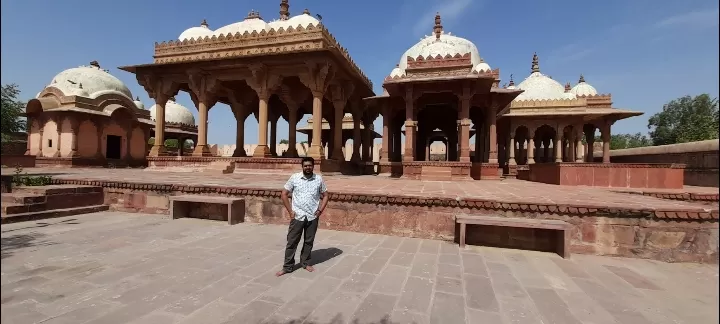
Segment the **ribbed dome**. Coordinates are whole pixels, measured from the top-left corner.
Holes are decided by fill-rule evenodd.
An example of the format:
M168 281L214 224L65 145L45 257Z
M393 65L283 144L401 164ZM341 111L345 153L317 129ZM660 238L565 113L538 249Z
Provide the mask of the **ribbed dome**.
M169 99L165 105L165 119L166 123L177 123L189 125L195 125L195 119L193 115L189 109L179 104L172 99ZM152 120L156 120L156 109L157 105L153 105L150 109L150 115Z
M585 81L584 77L581 74L580 78L579 83L573 87L570 91L572 93L576 95L577 96L593 96L598 94L597 90L591 85Z
M525 91L516 97L515 101L528 100L543 100L566 99L574 99L576 98L575 94L565 92L565 87L560 83L541 73L539 67L539 60L536 54L533 56L532 69L532 73L516 87Z
M74 95L89 98L96 98L103 94L113 93L123 95L132 101L132 94L125 84L105 70L101 69L98 63L93 61L90 66L82 66L65 70L56 75L48 86L57 88L66 96L70 96Z
M210 37L213 35L213 31L209 27L206 21L204 19L199 27L192 27L184 31L178 38L180 41L193 39L197 40L206 37Z
M277 20L273 21L268 24L270 28L277 30L281 27L286 30L289 27L297 28L301 26L306 29L311 23L314 26L321 24L319 20L314 17L310 15L309 11L306 11L299 15L290 18L286 20Z
M261 18L258 12L251 11L248 16L245 20L221 27L212 34L217 35L225 35L238 33L243 34L246 32L251 33L254 31L259 32L263 30L269 30L270 28L268 24L263 20Z

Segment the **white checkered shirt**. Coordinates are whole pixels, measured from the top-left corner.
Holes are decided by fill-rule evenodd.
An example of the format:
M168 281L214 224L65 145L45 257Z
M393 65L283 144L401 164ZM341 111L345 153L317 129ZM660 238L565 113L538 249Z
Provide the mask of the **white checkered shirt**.
M288 191L292 194L291 198L292 210L295 214L295 219L299 221L311 221L316 218L315 213L319 207L322 194L327 192L327 188L321 175L314 174L307 179L301 171L292 175L284 186L284 189Z

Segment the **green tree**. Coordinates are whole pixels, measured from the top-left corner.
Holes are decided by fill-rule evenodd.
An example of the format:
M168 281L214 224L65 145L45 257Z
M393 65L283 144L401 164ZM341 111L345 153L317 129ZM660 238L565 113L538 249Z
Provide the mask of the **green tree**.
M20 93L17 84L8 84L2 86L2 90L1 125L2 142L9 140L12 133L25 131L26 127L26 122L20 118L24 110L25 104L17 99Z
M648 126L653 145L663 145L713 139L718 139L719 124L720 122L718 110L718 98L712 98L707 94L702 94L694 97L686 96L671 101L664 105L662 111L657 113L650 118L648 122Z
M165 141L165 147L174 149L178 147L178 140L176 139L168 139L166 140ZM184 149L190 149L192 148L192 144L191 142L186 140L184 145ZM154 138L151 137L148 141L149 146L150 145L154 145Z
M289 144L289 141L287 139L284 139L280 140L279 144Z
M634 134L612 134L610 138L610 148L611 150L631 148L644 147L652 145L651 140L647 136L639 132ZM600 136L595 136L595 142L598 143L603 142Z

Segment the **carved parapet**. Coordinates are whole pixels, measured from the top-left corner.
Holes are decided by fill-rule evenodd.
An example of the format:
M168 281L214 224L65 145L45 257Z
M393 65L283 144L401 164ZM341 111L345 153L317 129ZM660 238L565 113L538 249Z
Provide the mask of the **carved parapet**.
M510 104L510 108L566 108L585 107L587 103L584 98L579 98L575 99L554 99L532 100L515 100Z
M444 57L440 55L423 57L422 55L415 58L408 56L407 59L407 70L411 71L421 69L431 69L454 68L472 68L470 53L466 53L462 55L458 54L452 55L448 54Z
M598 94L596 95L588 95L578 96L578 97L586 100L588 107L595 108L612 108L612 98L610 94Z

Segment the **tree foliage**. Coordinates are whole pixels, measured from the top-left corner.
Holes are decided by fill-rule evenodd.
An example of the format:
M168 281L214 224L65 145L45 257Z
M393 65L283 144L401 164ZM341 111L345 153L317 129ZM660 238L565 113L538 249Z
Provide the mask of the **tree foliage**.
M2 112L1 121L2 141L4 142L9 139L9 135L13 133L25 131L26 127L26 122L20 117L24 111L24 103L18 100L20 92L16 84L8 84L6 85L2 85L2 95L1 99L2 101L1 114Z
M664 105L662 111L655 114L649 119L648 126L653 145L663 145L713 139L718 139L719 124L720 122L718 111L718 102L717 98L712 98L707 94L702 94L694 97L686 96L671 101Z
M178 148L178 140L176 139L169 139L165 140L165 147L167 148L174 149ZM184 148L185 149L191 149L193 144L189 141L185 141ZM150 145L154 145L154 138L151 137L148 141L149 146Z
M283 139L279 141L279 144L289 144L289 141L287 139Z

